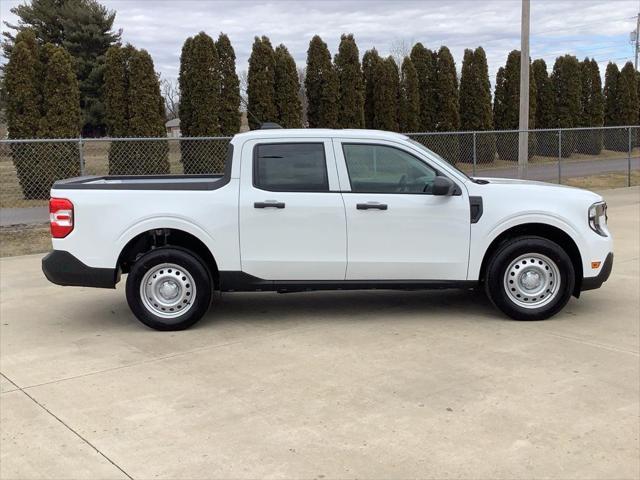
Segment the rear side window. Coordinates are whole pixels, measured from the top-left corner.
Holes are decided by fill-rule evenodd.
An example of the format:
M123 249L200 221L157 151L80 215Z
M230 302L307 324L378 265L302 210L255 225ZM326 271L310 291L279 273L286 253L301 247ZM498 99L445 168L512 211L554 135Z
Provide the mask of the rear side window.
M329 191L328 179L324 147L324 143L272 143L257 145L254 150L254 164L253 171L255 187L265 190L274 191L293 191L324 192Z

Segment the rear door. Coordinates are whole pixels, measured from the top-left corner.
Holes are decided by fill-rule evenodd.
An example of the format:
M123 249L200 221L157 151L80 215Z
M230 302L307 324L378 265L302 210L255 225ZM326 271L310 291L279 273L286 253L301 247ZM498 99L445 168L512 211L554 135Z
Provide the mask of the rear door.
M334 140L337 162L346 210L348 233L348 255L347 280L463 280L467 278L470 229L470 207L466 188L452 178L458 186L456 194L451 196L435 196L430 193L433 180L440 172L417 152L404 145L389 141L341 140Z
M346 259L346 222L344 204L339 189L335 159L331 139L302 138L293 140L252 140L245 143L242 148L240 203L240 243L242 271L259 278L270 280L341 280L345 279Z

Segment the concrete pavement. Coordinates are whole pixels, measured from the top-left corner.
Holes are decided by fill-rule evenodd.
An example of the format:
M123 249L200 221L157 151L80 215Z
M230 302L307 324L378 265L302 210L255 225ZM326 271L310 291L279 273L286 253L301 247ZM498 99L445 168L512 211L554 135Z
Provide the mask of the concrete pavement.
M458 291L408 292L324 292L293 294L230 294L222 296L207 317L192 330L172 333L155 332L139 324L128 310L121 283L116 291L57 287L46 282L39 269L40 255L0 259L0 478L310 478L551 478L634 479L640 477L639 444L640 187L608 191L610 226L617 244L613 275L600 291L586 292L552 320L531 323L510 321L498 314L480 294Z

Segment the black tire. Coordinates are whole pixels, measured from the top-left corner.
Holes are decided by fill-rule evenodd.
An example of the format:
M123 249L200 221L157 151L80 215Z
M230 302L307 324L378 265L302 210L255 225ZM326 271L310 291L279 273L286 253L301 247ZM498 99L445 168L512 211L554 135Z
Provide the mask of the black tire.
M126 286L126 296L130 309L141 322L154 329L164 331L174 331L188 328L197 322L209 309L212 298L212 280L208 269L201 259L189 251L177 248L162 247L145 254L134 263L128 275ZM141 285L143 281L148 285L156 281L156 277L150 278L155 273L158 278L157 282L164 281L171 295L176 294L165 304L159 302L165 298L159 293L162 287L144 287L150 289L148 298L143 299ZM162 315L173 315L170 319ZM169 265L165 272L164 265ZM147 272L150 276L146 281Z
M558 244L545 238L534 236L523 236L508 240L497 249L488 262L485 278L485 290L493 305L514 320L544 320L558 313L568 302L573 292L575 283L575 274L573 265L569 256ZM529 287L527 275L532 275L535 294L525 295L525 285ZM560 278L559 287L557 278L553 277L553 270ZM516 269L521 269L519 275ZM525 306L525 302L532 302Z

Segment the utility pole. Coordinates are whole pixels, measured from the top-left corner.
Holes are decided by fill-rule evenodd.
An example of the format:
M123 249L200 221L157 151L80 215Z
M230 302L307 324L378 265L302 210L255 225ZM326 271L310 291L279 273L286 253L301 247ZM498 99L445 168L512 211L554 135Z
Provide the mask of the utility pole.
M520 67L520 85L519 108L519 144L518 167L519 178L526 178L527 174L528 152L529 104L529 41L530 19L530 0L522 0L521 25L521 44Z
M636 71L638 70L638 58L640 42L639 40L640 34L640 12L637 15L637 23L636 28L634 32L632 32L632 43L634 44L635 58L634 66Z

